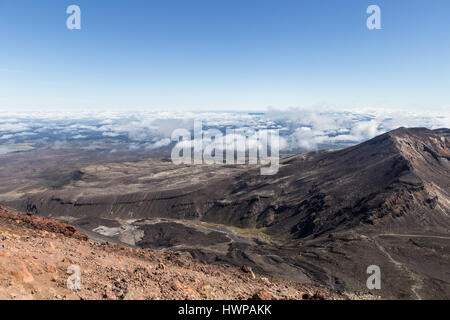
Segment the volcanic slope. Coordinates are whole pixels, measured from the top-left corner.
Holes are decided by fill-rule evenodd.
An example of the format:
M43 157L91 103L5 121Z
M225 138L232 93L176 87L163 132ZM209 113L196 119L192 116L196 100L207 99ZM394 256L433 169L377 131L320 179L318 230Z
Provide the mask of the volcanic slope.
M159 246L163 244L176 250L187 251L210 262L252 265L256 270L301 281L307 279L341 290L365 290L366 267L375 264L382 268L386 285L381 290L381 296L399 298L450 297L449 217L450 209L450 129L431 130L420 128L399 128L358 145L344 149L285 156L280 160L280 170L275 176L261 176L258 169L242 166L176 166L167 161L147 160L81 167L78 177L57 189L30 189L30 192L0 195L1 201L19 209L31 211L36 214L61 218L100 234L136 246ZM191 228L193 240L182 243L186 231L185 227ZM183 228L176 228L173 223L183 224Z

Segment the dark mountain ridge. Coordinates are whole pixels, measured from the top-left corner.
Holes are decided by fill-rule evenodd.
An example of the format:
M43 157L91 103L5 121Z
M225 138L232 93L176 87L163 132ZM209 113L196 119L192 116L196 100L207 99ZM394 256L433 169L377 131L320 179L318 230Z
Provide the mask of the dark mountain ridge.
M314 153L296 155L281 161L281 167L278 175L267 177L259 176L250 171L236 176L234 187L225 202L218 202L203 215L203 219L245 227L263 227L270 234L288 233L296 238L315 237L327 232L350 228L360 225L368 225L391 230L428 231L447 233L449 225L450 173L450 147L449 130L408 129L400 128L353 147L335 151L322 151Z

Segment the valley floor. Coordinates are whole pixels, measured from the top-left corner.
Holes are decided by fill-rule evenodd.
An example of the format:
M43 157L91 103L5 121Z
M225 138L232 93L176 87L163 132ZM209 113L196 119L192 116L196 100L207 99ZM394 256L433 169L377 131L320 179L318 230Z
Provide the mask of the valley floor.
M35 223L34 217L18 214L11 215L0 207L0 299L229 299L341 299L356 298L352 295L339 294L320 286L304 285L260 275L255 275L252 271L227 265L209 265L182 253L160 250L129 248L85 239L77 233L67 236L67 230L73 232L72 228L55 220L39 217L39 223ZM79 266L81 273L81 289L75 291L67 289L67 279L71 276L67 272L69 266Z

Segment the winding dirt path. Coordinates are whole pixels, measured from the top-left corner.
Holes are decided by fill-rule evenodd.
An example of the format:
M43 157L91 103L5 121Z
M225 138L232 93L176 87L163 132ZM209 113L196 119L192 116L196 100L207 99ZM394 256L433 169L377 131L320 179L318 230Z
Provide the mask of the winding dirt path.
M418 292L423 286L423 278L415 273L409 268L404 264L394 259L380 243L375 239L384 236L400 237L423 238L428 238L443 239L450 240L450 237L442 236L423 235L407 234L386 233L384 234L380 234L371 238L382 253L383 252L390 261L397 267L407 273L410 277L415 283L411 287L411 291L413 292L417 299L422 300L421 296Z
M391 236L404 237L408 237L425 238L433 238L442 239L446 239L450 240L450 237L440 236L421 235L407 234L399 234L391 233L388 233L384 234L380 234L374 237L387 236Z
M412 237L418 237L414 235L396 234L382 234L371 237L375 244L378 248L388 259L392 263L399 269L406 273L415 283L411 286L411 290L415 295L417 300L422 300L422 298L418 291L423 287L423 279L404 264L400 262L393 258L389 252L378 242L376 238L383 236L389 236ZM418 236L421 237L427 237L425 236ZM434 236L429 236L432 237ZM439 238L441 237L436 237ZM447 237L442 237L445 238Z

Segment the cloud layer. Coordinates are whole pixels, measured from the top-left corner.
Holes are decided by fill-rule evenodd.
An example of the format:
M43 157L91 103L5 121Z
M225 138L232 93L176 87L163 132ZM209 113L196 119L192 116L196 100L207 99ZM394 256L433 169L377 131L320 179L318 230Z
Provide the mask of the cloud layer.
M270 129L278 129L280 133L280 146L282 151L287 152L309 151L327 148L343 147L361 142L402 126L407 127L426 127L432 129L450 127L450 114L434 114L385 111L380 110L359 112L351 111L317 111L292 108L284 111L272 109L265 113L256 114L225 112L205 112L201 113L183 112L105 112L74 114L66 113L40 113L28 114L12 113L0 115L0 144L27 143L37 142L54 143L63 141L67 143L86 140L111 139L128 144L130 149L136 148L152 150L169 146L171 134L175 129L182 128L192 131L195 120L201 120L205 130L217 129L224 133L227 128L245 128L253 130Z

